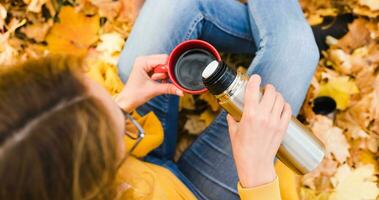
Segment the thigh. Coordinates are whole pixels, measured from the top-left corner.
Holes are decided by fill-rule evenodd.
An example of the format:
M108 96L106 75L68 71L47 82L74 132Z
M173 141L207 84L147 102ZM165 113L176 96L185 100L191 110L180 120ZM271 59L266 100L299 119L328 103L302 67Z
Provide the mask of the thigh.
M146 0L134 25L122 52L120 57L118 66L120 76L124 82L126 81L131 69L133 63L136 57L145 55L166 53L170 53L175 46L184 41L191 39L202 39L214 44L220 51L241 52L253 52L254 47L249 26L249 17L247 11L247 6L235 0L223 0L216 3L212 0ZM227 17L224 16L227 12Z
M223 111L214 121L194 142L185 152L177 163L179 169L203 195L204 199L234 200L239 199L237 188L238 178L233 158L226 120L227 113Z
M297 1L291 0L287 1L267 0L251 0L248 7L250 16L249 21L254 41L257 48L256 56L253 61L248 70L249 75L256 73L260 74L264 84L271 83L280 91L292 107L295 115L296 115L301 106L312 76L318 61L318 53L312 33L309 26L306 22ZM178 162L178 167L189 180L209 199L239 199L236 186L237 186L238 178L232 154L226 119L226 113L222 112L215 120L199 137L183 155Z
M219 3L215 4L213 0L147 0L142 8L123 50L118 64L120 76L125 83L127 79L134 61L137 56L165 53L171 52L174 47L185 40L200 38L210 42L222 50L241 52L251 51L252 45L252 41L248 21L247 6L234 0L224 0ZM163 95L153 99L136 110L142 115L152 110L158 117L162 123L165 135L163 144L151 154L162 159L170 159L174 156L177 137L178 113L178 97L170 95ZM224 20L222 15L226 12L234 13L229 16L229 20Z

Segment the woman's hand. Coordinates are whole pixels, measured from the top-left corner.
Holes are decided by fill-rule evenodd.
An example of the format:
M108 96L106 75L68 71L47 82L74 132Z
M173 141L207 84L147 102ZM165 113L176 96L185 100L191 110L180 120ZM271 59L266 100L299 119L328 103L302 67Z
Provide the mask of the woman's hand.
M160 95L165 94L172 94L182 96L183 92L177 88L172 84L168 83L160 83L156 81L168 78L166 73L154 73L154 67L165 65L169 56L162 54L160 55L154 55L143 57L138 57L135 61L134 65L128 80L124 88L120 94L114 99L119 105L122 108L126 111L131 111L153 98Z
M275 88L271 85L266 86L262 98L260 95L260 86L261 80L258 75L253 75L250 79L248 83L245 95L245 105L242 118L240 122L236 122L229 114L228 119L229 130L234 157L239 178L241 185L246 188L255 187L272 181L277 177L274 169L274 159L282 140L288 126L289 121L291 117L291 108L285 101L280 93L276 92Z

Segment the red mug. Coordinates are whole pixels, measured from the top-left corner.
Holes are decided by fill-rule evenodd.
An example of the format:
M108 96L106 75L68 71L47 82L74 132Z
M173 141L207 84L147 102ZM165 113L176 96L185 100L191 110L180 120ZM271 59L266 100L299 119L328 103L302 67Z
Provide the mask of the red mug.
M176 46L170 54L166 65L162 65L158 66L154 69L154 73L167 73L169 78L174 85L181 90L187 93L192 94L200 94L205 92L208 90L205 87L199 90L192 90L185 88L181 86L175 74L175 67L180 56L187 51L193 49L202 49L209 52L210 53L219 61L221 61L221 57L216 48L212 46L212 45L204 41L200 40L188 40L183 42ZM168 68L166 67L164 66L168 66Z

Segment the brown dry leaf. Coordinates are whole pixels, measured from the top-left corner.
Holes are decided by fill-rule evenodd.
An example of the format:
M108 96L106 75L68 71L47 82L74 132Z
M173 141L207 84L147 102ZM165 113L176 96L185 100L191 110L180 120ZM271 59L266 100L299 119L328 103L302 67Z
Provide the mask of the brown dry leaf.
M207 127L204 121L200 119L200 116L194 115L188 115L187 118L188 118L184 126L184 129L188 131L189 134L193 135L197 135L201 133Z
M178 161L181 156L187 148L191 145L195 138L195 136L190 135L186 134L182 134L176 147L176 150L174 158L175 161Z
M314 190L320 190L321 188L325 188L330 186L331 184L329 180L328 182L328 178L332 177L336 172L338 167L338 162L333 159L332 155L329 154L325 156L325 157L317 168L313 171L307 174L302 177L302 185L303 185L310 188ZM321 182L321 177L327 178L326 181Z
M355 48L361 47L368 43L370 40L370 33L366 25L368 22L362 18L355 19L352 23L348 25L349 29L349 31L344 37L340 39L337 45L338 46L343 49L347 52L350 50L357 49Z
M333 62L333 67L344 74L350 74L352 70L351 56L341 49L331 49L329 52L329 58L328 56L329 61Z
M121 0L122 6L120 15L118 19L118 20L123 21L128 21L133 22L136 18L138 16L139 12L142 7L145 0Z
M55 24L54 25L45 40L49 43L47 48L50 52L55 53L71 54L78 55L82 55L86 53L91 45L92 45L98 40L99 22L99 17L97 16L88 17L81 13L76 12L74 8L69 6L62 7L60 14L59 15L60 22Z
M323 22L324 17L329 16L336 16L338 13L338 9L334 8L332 4L334 2L327 0L300 0L301 7L302 7L305 12L305 15L309 24L311 25L315 25L319 24Z
M193 96L189 94L185 93L184 92L184 96L180 97L179 104L179 110L185 109L190 110L195 110L195 101Z
M377 10L379 10L379 1L377 0L358 0L359 4L364 5L362 6L367 6L369 8L374 11Z
M5 24L5 20L7 16L7 11L3 5L1 3L0 6L0 30L2 30Z
M319 116L321 115L317 116L315 120L311 126L311 128L313 132L324 144L326 148L327 153L330 154L334 155L334 156L338 162L343 163L344 163L349 155L350 155L348 150L350 146L345 137L343 134L343 132L340 128L333 126L333 121L325 116Z
M336 114L336 125L346 130L346 134L351 138L354 139L367 138L368 136L368 134L361 128L359 123L356 120L350 113L351 112L341 112Z
M210 94L208 91L207 93L201 94L199 98L207 102L213 112L215 112L219 110L220 108L219 103L218 105L217 100L214 95Z
M374 11L369 8L370 7L364 6L357 6L359 5L355 6L354 5L353 10L354 14L370 17L368 18L375 18L379 16L379 11Z
M372 92L373 93L366 94L360 99L353 104L347 111L346 109L346 115L350 115L351 119L354 119L356 123L358 123L363 130L368 131L368 128L372 122L373 121L375 120L375 113L376 113L379 106L374 99L374 93Z
M117 65L120 54L124 45L124 39L119 33L115 32L110 32L112 33L107 33L100 36L100 42L97 46L96 49L100 54L101 55L97 58L105 62L113 65Z
M335 187L335 190L330 197L330 200L354 200L373 199L373 200L377 198L379 194L379 189L376 184L377 179L374 172L374 167L371 165L367 165L356 168L358 169L353 169L347 165L342 165L338 170L336 174L332 179L332 182Z
M53 20L48 20L47 22L43 23L38 23L26 26L21 29L21 33L22 31L28 38L33 39L37 42L41 42L44 41L50 29L53 25Z
M87 0L93 4L97 9L98 7L98 13L101 17L105 17L109 20L114 20L120 14L122 7L122 3L121 1L107 0Z
M200 116L200 120L204 121L206 126L206 127L210 125L217 116L217 113L214 112L209 109L205 110Z
M379 166L374 153L368 150L361 150L356 152L358 153L355 155L352 154L352 158L354 158L353 163L358 167L364 165L370 165L374 166L375 170L377 171Z
M40 13L42 9L42 6L47 3L47 0L24 0L24 2L28 5L27 10L31 12L38 13Z

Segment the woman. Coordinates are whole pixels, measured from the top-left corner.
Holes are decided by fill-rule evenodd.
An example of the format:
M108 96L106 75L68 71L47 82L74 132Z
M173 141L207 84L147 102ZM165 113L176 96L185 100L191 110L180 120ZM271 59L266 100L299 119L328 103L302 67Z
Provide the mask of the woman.
M148 75L153 68L166 62L168 55L156 55L137 59L127 84L118 98L118 106L106 91L79 71L81 64L70 58L52 57L28 62L0 71L0 157L0 199L176 199L196 199L195 194L191 192L193 188L187 188L177 177L183 176L156 165L142 162L131 155L136 146L125 147L123 141L125 130L125 120L135 122L128 114L124 117L120 107L126 112L130 111L156 96L163 94L182 94L173 85L154 82L160 74ZM255 75L249 80L246 98L246 108L241 122L237 123L229 117L229 128L233 149L241 184L248 189L240 188L241 199L248 199L254 194L256 199L266 199L269 191L274 191L269 196L273 199L280 199L276 177L272 162L289 121L291 114L290 107L272 86L267 86L263 98L259 99L260 76ZM231 173L220 167L214 170ZM212 192L213 188L207 188Z
M162 33L168 29L157 30L155 36L150 36L144 41L138 36L151 33L141 31L148 12L161 11L144 27L149 30L156 21L169 18L175 22L173 16L164 16L180 8L194 8L189 6L202 6L209 1L190 1L184 0L177 3L166 0L161 0L162 5L166 6L166 13L161 9L152 10L158 1L147 1L129 39L120 64L124 78L129 77L124 90L116 99L117 106L104 90L76 70L81 65L68 59L54 58L31 62L0 72L0 175L3 179L0 183L0 199L196 199L280 199L277 180L273 165L273 160L284 134L291 112L289 106L272 85L267 85L262 99L257 98L261 79L256 74L251 77L246 93L246 104L242 120L238 124L229 117L227 126L226 115L223 111L219 116L182 156L178 163L171 162L176 139L177 110L178 98L168 94L182 95L173 85L154 82L162 78L161 74L151 74L152 69L158 65L166 63L167 55L157 55L133 59L138 55L146 55L155 51L168 52L180 41L200 35L167 33L171 38ZM268 46L261 44L248 74L259 73L263 78L263 83L271 82L280 90L297 113L313 72L317 57L314 50L313 39L307 30L292 26L306 36L299 41L290 37L284 38L296 43L296 48L305 48L295 57L273 44L282 44L285 40L271 44L270 38L263 39ZM124 120L130 121L142 133L139 126L128 114L124 117L119 107L128 112L136 108L142 116L152 110L157 115L162 124L165 135L161 146L145 157L144 162L132 156L148 137L142 139L142 134L131 134L127 131L126 137L136 140L132 145L125 146L122 139L124 131ZM226 47L232 47L233 42L238 42L238 38L229 37L230 44L222 44ZM249 43L235 43L246 49L252 46L252 38ZM297 9L290 16L298 18L299 7L288 7ZM298 20L299 27L306 26L303 20ZM266 52L276 52L269 60ZM248 25L246 20L241 22L243 26ZM219 48L221 43L213 42ZM191 31L200 32L192 27ZM135 47L135 54L130 50ZM138 42L145 45L137 46ZM131 63L135 61L133 69Z
M300 109L318 61L319 53L311 29L307 23L297 0L247 0L246 5L235 0L223 0L219 1L211 0L147 0L142 8L124 48L119 64L120 74L124 81L128 80L133 60L138 56L160 53L169 53L178 44L189 39L202 39L214 45L219 51L237 53L246 53L256 55L247 71L248 75L259 74L262 78L262 85L272 84L279 91L292 107L293 114L297 115ZM226 118L227 114L223 111L182 156L177 164L173 165L171 161L175 152L177 133L177 123L167 123L177 121L178 115L178 97L171 95L163 95L155 98L137 109L140 115L152 111L158 116L163 125L165 135L163 144L147 156L146 161L165 166L175 173L199 199L239 199L239 194L236 185L240 179L239 175L240 165L232 155L233 141L229 139L228 125ZM242 182L243 187L251 186ZM255 152L260 152L258 148Z

